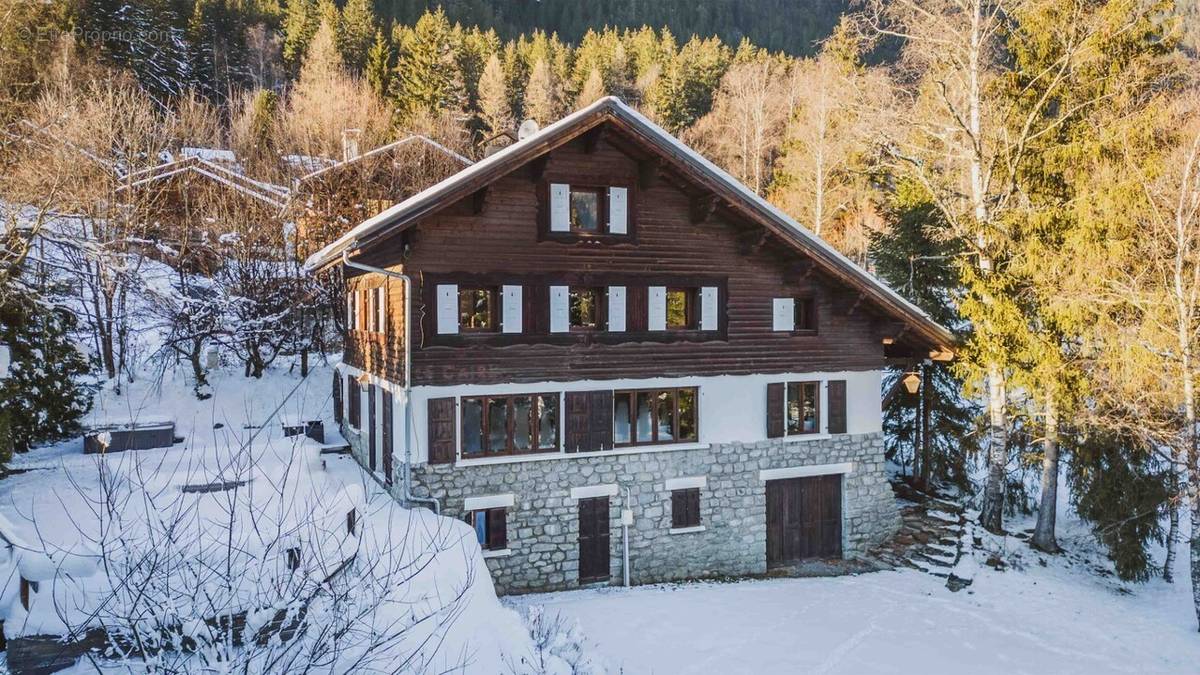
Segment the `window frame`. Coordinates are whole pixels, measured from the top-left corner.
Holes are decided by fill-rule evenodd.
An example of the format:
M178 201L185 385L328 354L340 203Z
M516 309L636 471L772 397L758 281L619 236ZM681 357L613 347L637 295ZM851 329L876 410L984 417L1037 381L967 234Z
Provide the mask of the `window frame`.
M696 487L671 490L672 523L671 529L683 529L700 527L703 523L701 512L701 488ZM684 508L681 514L677 508L682 501Z
M483 551L502 551L508 549L507 524L507 517L508 507L494 507L490 508L465 511L464 519L476 534L477 541ZM501 513L505 523L503 540L499 542L493 542L494 534L490 517L493 512ZM479 542L479 532L476 520L479 516L483 518L483 540Z
M539 178L539 214L537 227L539 240L547 240L570 244L582 241L598 242L608 245L637 243L637 213L636 208L638 189L637 180L619 180L613 184L610 176L591 175L570 177L562 176ZM551 184L565 184L569 185L568 210L570 210L570 193L578 191L596 191L599 197L599 229L594 232L576 229L570 222L566 231L552 231L551 226ZM626 190L626 231L622 233L611 232L611 191L614 187Z
M568 183L569 187L568 200L568 210L569 218L567 234L586 237L605 236L624 236L626 235L614 234L609 230L609 186L594 185L586 183L577 185ZM597 199L597 213L596 217L597 229L593 231L577 228L571 215L573 215L573 197L576 192L594 194Z
M793 296L793 332L803 334L817 334L819 325L819 315L815 296ZM803 325L800 320L802 316L808 318L808 325Z
M484 285L458 285L456 303L456 312L458 319L458 329L460 333L468 334L495 333L499 332L501 310L499 303L502 295L497 287ZM481 292L488 294L488 325L484 327L468 327L463 320L463 304L464 293L472 293Z
M608 312L606 287L586 285L568 285L567 302L568 333L610 333L607 329L608 321ZM588 292L594 295L593 308L593 326L575 326L572 308L572 301L576 293L582 291Z
M613 393L613 448L622 448L699 442L699 387L685 387L670 387L616 390ZM650 406L651 440L642 441L637 438L637 395L643 393L650 393L652 401L657 402L658 396L663 392L672 392L672 439L659 440L658 408L657 404ZM693 418L694 435L689 438L680 438L680 430L681 424L679 398L679 391L691 391L693 395ZM628 397L629 423L629 441L618 443L616 439L618 422L616 416L617 400L623 396Z
M784 407L783 416L783 426L784 436L803 436L818 435L822 433L821 424L821 388L822 382L818 380L801 380L784 382L784 390L783 403ZM812 385L814 392L813 398L814 426L813 431L791 431L790 418L789 393L793 385L799 386L802 390L807 385ZM803 410L804 399L802 397L799 409ZM801 428L803 419L801 418Z
M464 412L459 421L459 454L462 459L479 459L492 457L515 456L556 453L561 451L562 421L562 404L560 394L555 392L532 392L515 394L495 395L461 396L459 404L464 411L468 401L479 401L481 406L480 415L480 453L469 453L465 452L466 433ZM506 410L505 448L502 452L490 450L489 427L490 403L495 400L505 400ZM530 441L528 450L518 450L514 442L516 398L531 398L530 417ZM554 448L542 448L541 414L537 404L544 397L556 400L554 439Z
M700 288L688 287L668 286L665 290L665 327L667 331L693 331L700 330L700 314L699 309L700 301L699 296L701 292ZM672 293L680 293L684 295L685 306L684 310L685 316L685 322L683 326L671 324L670 301Z

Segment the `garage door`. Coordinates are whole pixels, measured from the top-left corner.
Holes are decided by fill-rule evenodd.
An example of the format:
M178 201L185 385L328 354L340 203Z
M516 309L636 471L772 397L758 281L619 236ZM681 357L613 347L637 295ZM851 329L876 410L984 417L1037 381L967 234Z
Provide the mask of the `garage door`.
M842 553L841 474L767 481L767 567L786 566L806 559L823 558L840 558Z

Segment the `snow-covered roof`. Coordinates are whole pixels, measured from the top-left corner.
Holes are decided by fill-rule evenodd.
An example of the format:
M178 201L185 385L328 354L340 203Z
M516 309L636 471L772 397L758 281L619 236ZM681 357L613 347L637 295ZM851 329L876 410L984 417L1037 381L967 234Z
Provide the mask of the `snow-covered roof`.
M423 135L413 134L403 139L381 146L352 159L338 162L323 167L301 177L299 181L304 182L318 177L330 171L346 165L356 163L366 159L380 155L403 146L414 143L421 143L427 145L468 166L472 164L472 160Z
M617 120L663 155L704 180L713 188L804 250L827 271L853 284L906 320L940 348L948 348L956 342L950 331L936 322L925 312L835 249L830 244L720 168L616 97L609 96L577 111L414 195L366 220L308 258L305 265L311 271L334 263L347 251L358 248L377 235L406 225L453 202L479 187L499 178L559 144L607 120Z
M134 188L173 176L183 172L191 172L208 178L242 193L276 207L282 208L289 194L289 189L281 186L253 179L197 156L190 156L185 158L132 172L125 177L126 182L117 191Z
M198 147L181 147L180 155L185 158L194 157L210 162L222 162L234 165L238 162L236 154L231 150L214 148Z

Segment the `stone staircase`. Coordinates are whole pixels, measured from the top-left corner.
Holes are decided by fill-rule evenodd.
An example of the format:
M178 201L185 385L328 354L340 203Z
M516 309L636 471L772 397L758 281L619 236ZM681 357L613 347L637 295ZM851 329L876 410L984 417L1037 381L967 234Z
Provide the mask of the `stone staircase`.
M970 547L973 528L962 505L955 502L915 491L906 483L893 481L893 489L902 500L900 529L891 539L870 551L870 557L887 568L912 568L946 580L947 588L956 591L971 585L971 575L964 575L959 563L964 555L971 555Z

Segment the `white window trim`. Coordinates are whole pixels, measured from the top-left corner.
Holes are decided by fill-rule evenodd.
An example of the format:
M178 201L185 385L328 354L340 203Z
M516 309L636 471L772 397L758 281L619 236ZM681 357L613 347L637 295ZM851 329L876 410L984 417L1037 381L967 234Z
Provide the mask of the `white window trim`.
M485 559L507 557L513 554L512 548L504 548L506 549L494 550L482 549L482 557Z
M618 495L618 486L615 484L604 484L602 485L596 485L571 488L570 493L570 499L577 500L605 496L612 497Z
M694 477L685 477L670 479L666 480L664 484L665 490L670 491L698 488L703 489L707 488L707 476L696 476Z
M473 497L468 497L464 500L463 511L476 511L497 508L512 508L515 503L515 495L511 493L505 494L489 495Z
M669 528L669 534L674 535L697 533L706 531L706 527L703 525L694 526L681 528Z
M760 481L765 481L840 474L844 475L853 473L854 462L788 467L773 469L760 470L759 475Z

